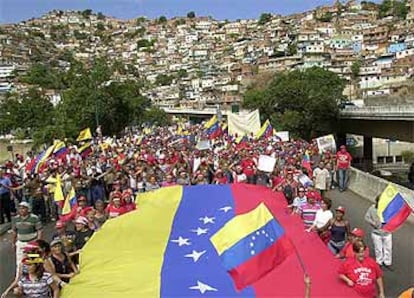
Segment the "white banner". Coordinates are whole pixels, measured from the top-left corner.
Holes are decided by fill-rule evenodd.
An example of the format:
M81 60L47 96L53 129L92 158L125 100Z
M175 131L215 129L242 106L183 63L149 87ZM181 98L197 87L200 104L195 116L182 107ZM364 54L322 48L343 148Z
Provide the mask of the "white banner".
M252 132L254 135L261 129L259 110L254 111L246 114L240 114L240 115L232 113L228 114L228 131L230 135L239 135L237 136L250 135Z
M319 151L319 153L323 153L329 150L334 153L336 152L336 142L334 137L332 134L317 138L317 143Z
M259 156L258 165L258 170L269 173L273 172L276 163L276 159L273 157L265 155L261 155Z
M211 148L211 144L209 140L201 140L199 141L198 141L196 145L196 149L201 150L207 150Z

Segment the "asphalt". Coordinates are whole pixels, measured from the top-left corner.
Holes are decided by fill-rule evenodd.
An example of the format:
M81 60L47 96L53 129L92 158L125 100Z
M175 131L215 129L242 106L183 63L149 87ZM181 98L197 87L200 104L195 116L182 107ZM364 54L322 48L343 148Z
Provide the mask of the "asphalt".
M394 271L384 270L384 280L386 297L396 297L404 290L414 285L414 224L407 222L397 231L393 235L393 265ZM327 192L327 197L333 200L333 209L339 205L344 206L347 210L346 215L352 227L359 227L365 230L367 234L365 238L366 243L370 246L371 252L373 252L373 248L371 239L369 235L370 228L364 220L365 213L371 204L365 199L349 191L341 193L335 190ZM15 272L15 259L14 252L11 246L11 235L7 232L0 237L0 292L1 294L14 278ZM45 227L44 236L46 240L50 240L53 230L53 224L49 224Z

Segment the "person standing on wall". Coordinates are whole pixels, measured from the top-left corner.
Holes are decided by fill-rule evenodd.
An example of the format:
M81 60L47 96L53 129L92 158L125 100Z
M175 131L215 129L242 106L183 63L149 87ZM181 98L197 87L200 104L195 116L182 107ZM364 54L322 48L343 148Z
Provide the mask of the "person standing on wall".
M339 190L341 192L345 191L347 187L348 171L351 165L352 160L352 156L351 155L347 150L345 145L341 145L339 150L336 154L336 170L338 174L338 178Z

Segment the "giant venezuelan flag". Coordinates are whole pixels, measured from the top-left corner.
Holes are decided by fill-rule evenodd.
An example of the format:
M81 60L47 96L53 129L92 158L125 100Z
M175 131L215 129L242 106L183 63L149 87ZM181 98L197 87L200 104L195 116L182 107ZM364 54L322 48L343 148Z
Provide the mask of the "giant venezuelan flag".
M73 278L70 284L63 289L62 297L149 297L304 297L303 271L297 258L292 254L274 269L241 291L237 291L223 261L219 255L210 238L239 216L253 212L263 203L283 227L285 232L294 242L306 266L312 281L312 296L337 297L359 297L354 291L339 280L336 273L340 263L332 255L316 234L304 232L303 224L300 218L285 214L286 202L282 194L272 192L266 188L252 185L236 184L232 185L207 185L186 187L176 186L163 188L157 191L144 194L139 199L139 210L108 221L92 238L85 246L81 255L81 273Z

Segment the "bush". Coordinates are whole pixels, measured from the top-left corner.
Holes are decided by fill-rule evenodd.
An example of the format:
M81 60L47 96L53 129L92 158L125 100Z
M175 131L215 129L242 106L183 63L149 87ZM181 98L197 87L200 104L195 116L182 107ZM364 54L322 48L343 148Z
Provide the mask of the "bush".
M412 164L410 163L414 162L414 151L406 150L404 151L402 151L401 154L405 163Z

